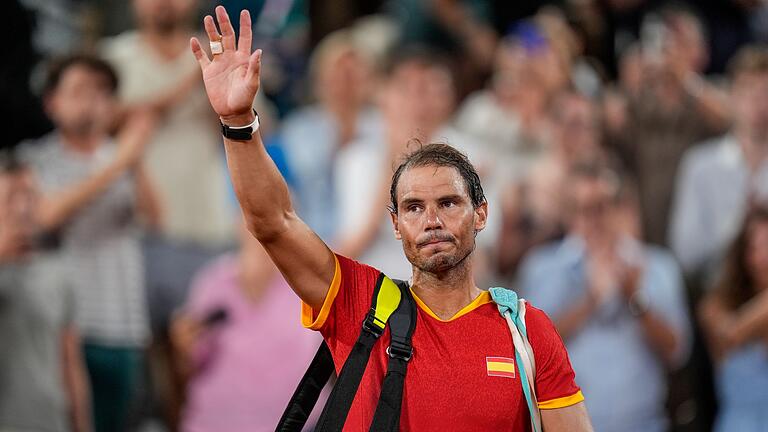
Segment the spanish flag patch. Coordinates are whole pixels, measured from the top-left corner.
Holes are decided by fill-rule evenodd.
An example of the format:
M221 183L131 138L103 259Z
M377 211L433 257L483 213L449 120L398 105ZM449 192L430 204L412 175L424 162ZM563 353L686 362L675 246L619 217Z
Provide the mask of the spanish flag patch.
M486 367L488 376L493 376L511 378L515 378L515 365L513 359L504 357L486 357Z

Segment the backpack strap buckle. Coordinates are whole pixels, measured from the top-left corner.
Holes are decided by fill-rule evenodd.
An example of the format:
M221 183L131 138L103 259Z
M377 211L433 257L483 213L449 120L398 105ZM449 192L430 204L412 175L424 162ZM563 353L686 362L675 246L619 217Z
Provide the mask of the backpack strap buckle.
M409 344L404 343L392 340L390 346L386 347L386 352L388 356L394 359L399 359L408 362L412 358L413 354L413 347Z

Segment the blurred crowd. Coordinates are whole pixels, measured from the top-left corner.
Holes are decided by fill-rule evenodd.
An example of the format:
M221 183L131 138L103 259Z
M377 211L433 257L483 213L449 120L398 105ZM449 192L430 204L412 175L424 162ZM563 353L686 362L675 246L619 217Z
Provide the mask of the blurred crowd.
M401 156L427 142L446 142L467 154L481 175L491 214L487 228L477 237L478 286L509 286L548 314L563 338L596 431L768 431L768 46L768 3L757 0L662 1L658 0L465 1L459 0L316 1L286 0L222 0L231 15L246 7L254 17L254 45L264 49L261 90L255 105L267 150L288 183L299 215L337 252L377 267L393 278L409 279L411 269L393 232L387 207L392 170ZM298 301L258 243L244 229L227 174L219 123L207 100L188 38L202 33L201 18L216 6L209 0L11 0L3 3L6 60L0 68L3 128L0 195L0 432L59 431L272 431L321 339L301 326Z

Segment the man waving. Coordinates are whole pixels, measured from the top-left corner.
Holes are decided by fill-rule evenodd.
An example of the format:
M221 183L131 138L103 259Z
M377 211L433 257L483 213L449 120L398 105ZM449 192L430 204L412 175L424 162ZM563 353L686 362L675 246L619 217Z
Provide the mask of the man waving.
M400 430L479 430L520 431L532 428L520 380L521 369L514 363L515 351L509 329L486 291L479 289L471 278L476 235L486 226L487 205L476 171L465 156L446 144L427 144L409 155L396 170L391 187L391 214L395 237L402 241L404 252L413 267L411 290L417 306L417 322L413 337L414 352L406 379L400 421ZM240 15L240 41L236 44L233 28L223 7L215 10L221 35L211 15L203 20L211 44L212 58L208 57L194 37L190 45L200 64L211 105L220 117L230 173L248 228L262 244L303 303L303 320L306 327L320 331L328 344L338 371L350 353L368 309L380 271L333 253L294 212L286 184L265 151L257 131L258 119L251 107L259 86L261 50L251 53L251 18L245 10ZM525 318L536 365L535 387L543 428L547 431L588 431L592 429L563 344L548 317L531 306ZM387 364L385 345L377 342L343 429L351 431L369 430Z

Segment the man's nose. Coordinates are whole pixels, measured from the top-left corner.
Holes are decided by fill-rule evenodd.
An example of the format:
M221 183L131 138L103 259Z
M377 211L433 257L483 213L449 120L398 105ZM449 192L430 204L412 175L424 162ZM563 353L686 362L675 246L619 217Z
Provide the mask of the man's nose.
M425 213L426 215L425 230L433 230L442 229L442 223L439 216L437 209L433 206L428 206Z

